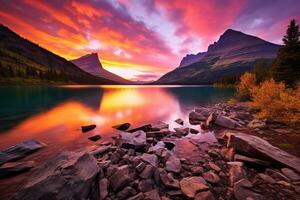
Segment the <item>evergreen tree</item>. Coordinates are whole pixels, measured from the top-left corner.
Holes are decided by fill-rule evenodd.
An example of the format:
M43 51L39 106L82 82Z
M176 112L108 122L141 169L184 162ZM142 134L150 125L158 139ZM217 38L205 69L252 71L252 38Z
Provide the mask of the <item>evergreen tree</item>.
M286 32L286 34L283 39L284 45L278 52L277 58L276 59L272 68L272 74L274 79L279 82L283 82L289 87L295 87L300 80L300 40L299 25L297 24L295 19L293 19L290 23Z
M268 61L269 60L263 59L262 58L259 62L254 65L254 68L253 72L256 76L256 82L259 83L260 83L270 78L270 68L271 66Z

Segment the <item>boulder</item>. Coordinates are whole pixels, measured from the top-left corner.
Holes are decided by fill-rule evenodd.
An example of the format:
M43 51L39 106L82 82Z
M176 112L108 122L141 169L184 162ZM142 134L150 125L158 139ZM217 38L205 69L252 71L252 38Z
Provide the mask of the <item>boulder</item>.
M13 162L5 163L4 165L0 166L0 178L5 178L17 175L21 173L29 170L35 166L35 162L33 161L26 161L24 162Z
M195 108L195 112L198 113L199 113L205 117L207 117L211 114L212 110L208 108L204 107L197 107L199 108Z
M151 166L157 167L158 165L158 157L154 154L150 154L144 153L141 157L142 160L147 163L153 165Z
M205 182L202 177L198 177L194 176L195 177L191 177L183 178L180 182L180 186L183 193L189 198L194 198L197 193L200 192L208 190L209 188L205 183Z
M168 129L169 127L169 125L163 122L156 122L158 123L151 124L151 131L159 131L164 129Z
M179 118L175 120L176 123L180 125L184 125L184 121L181 119Z
M84 133L92 130L96 128L96 125L88 125L86 126L81 126L82 133L83 131Z
M202 121L205 121L206 119L206 117L200 113L193 111L190 113L189 114L189 121L191 125L200 125Z
M16 145L0 151L0 165L1 165L7 162L14 161L18 160L25 157L30 154L40 149L46 145L35 140L28 140Z
M122 189L128 184L132 181L132 179L129 174L129 167L128 165L125 165L118 167L115 173L112 174L109 178L110 185L111 185L114 191L118 191Z
M170 172L179 173L181 170L181 164L180 159L175 156L172 154L168 159L165 166L166 171Z
M96 141L102 138L101 137L100 135L94 135L88 138L88 139L92 141Z
M146 140L146 134L144 131L140 130L132 133L125 132L121 132L120 135L121 137L119 141L120 146L124 148L128 148L139 149L144 148L147 143Z
M256 193L251 190L252 186L252 183L246 179L242 179L240 180L234 184L233 191L234 189L234 195L237 200L245 200L249 199L256 200L262 200L264 199L262 195Z
M193 128L189 128L191 129L189 130L191 134L195 134L199 133L199 130Z
M111 128L114 128L121 131L125 131L130 128L131 124L129 123L124 123L122 124L115 125Z
M251 165L255 165L264 166L266 167L270 165L270 162L261 160L259 159L252 158L245 156L237 154L234 155L234 160L237 161L239 161L250 164Z
M237 127L237 122L234 120L228 117L220 115L218 115L215 120L215 124L216 124L223 127L233 129Z
M288 167L293 169L297 172L300 173L300 158L294 156L278 148L271 145L271 144L264 140L256 136L244 134L242 133L226 133L226 136L229 137L229 143L232 143L233 149L234 147L235 152L239 153L243 155L250 156L254 158L260 159L264 161L268 161L272 164L282 166Z
M292 170L287 168L283 168L282 167L281 172L292 181L300 181L300 176Z
M79 152L71 152L67 151L63 152L54 158L48 161L35 170L31 175L28 180L29 180L17 193L12 199L24 199L28 200L49 199L87 199L92 185L93 185L97 174L98 174L99 170L96 159L91 155L83 151Z
M189 128L174 128L175 131L177 136L184 136L188 134L189 132Z

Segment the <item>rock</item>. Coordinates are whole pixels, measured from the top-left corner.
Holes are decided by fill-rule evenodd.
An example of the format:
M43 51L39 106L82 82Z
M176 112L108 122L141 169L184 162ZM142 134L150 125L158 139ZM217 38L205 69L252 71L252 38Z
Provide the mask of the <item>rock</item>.
M142 172L146 166L147 165L143 162L142 162L138 164L135 169L136 169L137 172Z
M241 162L228 162L227 165L228 163L229 171L229 182L230 186L233 186L235 182L236 182L244 178L245 176L246 178L246 171L244 170L243 163Z
M170 198L170 199L166 197L165 200L180 199L185 199L185 196L181 190L170 190L172 191L168 191L167 193Z
M191 134L196 134L200 132L196 129L192 128L189 129L191 130L189 130Z
M279 181L276 182L276 183L283 186L288 187L292 186L291 185L291 184L285 181L281 180Z
M195 197L195 200L215 200L214 196L213 195L210 191L202 191L204 192L197 193Z
M214 113L211 113L206 120L206 124L204 124L208 127L212 125L214 123L216 116Z
M204 171L203 167L199 166L194 166L196 167L192 167L191 170L192 173L198 175L203 173Z
M55 199L87 199L90 189L94 182L99 170L96 159L91 155L85 152L69 152L67 151L60 154L39 167L33 172L28 180L29 180L17 193L12 199L18 199L35 200L48 198Z
M199 113L205 117L207 117L211 114L212 110L210 108L202 107L197 107L199 108L195 108L195 112L198 113Z
M142 131L146 132L151 131L152 125L150 124L145 124L147 125L143 125L139 127L129 130L127 131L133 133L134 132L142 130Z
M108 184L108 179L104 178L102 179L100 179L99 184L99 192L100 200L102 200L106 198L108 194L108 186L109 182Z
M233 129L237 126L237 122L234 120L228 117L220 115L219 114L216 118L215 123L216 124L223 127Z
M237 154L234 155L234 160L237 161L239 161L254 165L258 165L267 167L268 166L270 165L270 162L261 160L259 159L252 158L245 156Z
M146 134L144 131L140 130L132 133L125 132L121 132L120 135L121 137L119 142L121 147L124 148L128 148L139 149L144 148L147 143L146 140Z
M167 188L174 189L178 189L179 187L179 182L175 179L174 179L172 175L167 173L164 169L159 169L159 176L161 181Z
M181 119L179 118L175 120L176 123L180 125L184 125L184 121Z
M128 198L127 200L141 200L145 199L144 194L141 192L139 193L134 196Z
M278 148L271 145L271 144L264 140L258 137L241 133L230 133L230 132L225 135L230 138L229 139L229 144L231 140L232 141L232 145L234 149L237 153L240 153L247 156L248 155L252 157L253 158L262 159L260 160L268 161L273 164L278 165L285 166L293 169L297 172L300 173L300 158L294 156Z
M121 131L124 131L130 128L131 124L129 123L124 123L122 124L115 125L111 128L114 128Z
M191 125L200 125L202 121L205 121L206 119L207 118L200 113L192 111L193 112L189 113L189 121Z
M277 183L276 182L271 176L261 173L259 173L258 176L259 177L265 182L271 184Z
M171 151L176 145L174 144L176 143L165 141L164 140L165 147L169 150Z
M144 193L145 200L161 200L159 193L157 189L155 189Z
M205 185L203 180L202 177L198 177L194 176L195 177L191 177L183 178L180 182L180 186L183 193L189 198L194 198L197 193L200 192L205 191L209 189L207 185Z
M240 180L234 184L233 191L234 189L234 195L237 200L245 200L250 199L257 200L261 200L265 199L259 194L255 193L251 190L252 186L251 182L246 179L242 179Z
M102 146L90 152L91 155L96 156L97 156L106 152L109 151L109 150L111 146Z
M147 179L145 180L141 180L138 185L138 189L142 192L147 192L152 190L153 188L153 181L151 179Z
M144 153L141 157L141 159L145 162L150 164L155 167L159 166L158 165L158 159L156 155L154 154L150 154Z
M128 186L126 187L122 190L118 192L116 196L117 196L118 199L127 199L127 197L131 194L133 190L132 187Z
M96 125L88 125L86 126L81 126L82 132L87 132L92 130L96 128Z
M94 135L88 138L88 139L92 141L96 141L102 138L101 137L100 135Z
M150 131L146 132L147 139L148 138L162 138L169 134L170 132L170 130L168 129L160 129L162 130Z
M144 179L148 179L151 178L155 170L155 167L151 165L146 165L146 166L143 171L139 174L140 177Z
M0 165L1 165L7 162L14 161L18 160L25 157L30 154L40 149L46 145L35 140L28 140L16 145L0 151Z
M215 164L211 162L209 162L209 164L210 168L218 172L221 171L220 167Z
M156 152L157 151L161 149L164 149L165 147L165 143L163 141L159 141L157 144L149 148L148 153Z
M209 171L202 174L202 175L205 180L211 183L214 183L215 184L219 182L220 181L220 177L216 174L211 171Z
M163 122L157 122L159 123L151 124L151 131L159 131L164 129L168 129L169 127L169 125Z
M123 188L132 181L132 179L129 175L129 169L128 165L125 165L118 167L115 173L110 176L109 179L110 184L115 192L122 189Z
M234 157L234 149L232 148L224 148L222 149L221 150L221 154L224 160L229 161L233 161Z
M300 181L300 176L292 170L288 168L282 168L281 171L283 174L291 180L294 181Z
M189 132L189 128L174 128L175 132L177 136L184 136L188 134Z
M166 168L166 171L170 172L179 173L181 170L181 164L180 159L173 155L171 155L168 159L166 163L165 170Z
M5 163L4 165L0 166L0 178L5 178L17 175L21 173L29 170L34 167L35 163L34 161L26 161L24 162L19 162Z
M266 123L260 120L256 119L255 119L251 121L250 121L247 126L248 126L248 128L254 129L259 128L260 129L265 127L266 125Z

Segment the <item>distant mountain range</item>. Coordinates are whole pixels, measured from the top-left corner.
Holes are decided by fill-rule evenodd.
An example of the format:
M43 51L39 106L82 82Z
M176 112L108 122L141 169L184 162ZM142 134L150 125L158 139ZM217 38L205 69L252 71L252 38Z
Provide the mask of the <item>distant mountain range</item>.
M83 70L95 76L103 78L122 84L132 84L135 82L127 80L115 74L110 72L103 68L97 53L90 53L92 54L88 54L76 59L70 61L73 63L77 66L81 68Z
M195 55L191 54L184 57L178 67L172 71L162 76L161 78L154 82L154 84L212 84L223 78L237 75L252 70L254 65L262 58L266 59L270 61L274 59L280 46L266 41L254 36L248 35L241 32L230 29L227 29L220 37L218 41L210 45L209 46L207 52L202 52Z
M9 84L21 84L25 83L29 84L36 83L38 84L43 83L53 84L57 83L62 84L116 84L118 82L101 77L98 77L90 74L81 69L74 64L59 56L23 38L3 25L0 25L0 83Z

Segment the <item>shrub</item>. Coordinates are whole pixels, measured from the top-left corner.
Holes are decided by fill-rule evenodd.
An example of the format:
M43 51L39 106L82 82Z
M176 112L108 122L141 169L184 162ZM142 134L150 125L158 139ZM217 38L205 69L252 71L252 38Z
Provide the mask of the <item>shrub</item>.
M300 86L294 90L286 88L284 83L276 83L273 79L265 81L258 86L254 86L250 91L252 100L251 105L254 108L259 110L258 117L263 118L271 118L275 120L290 124L299 123L300 121L300 96L299 92L300 90Z
M243 101L250 100L250 92L253 87L255 87L256 83L256 75L248 72L246 72L241 76L239 85L237 86L237 90L236 95L239 100Z

